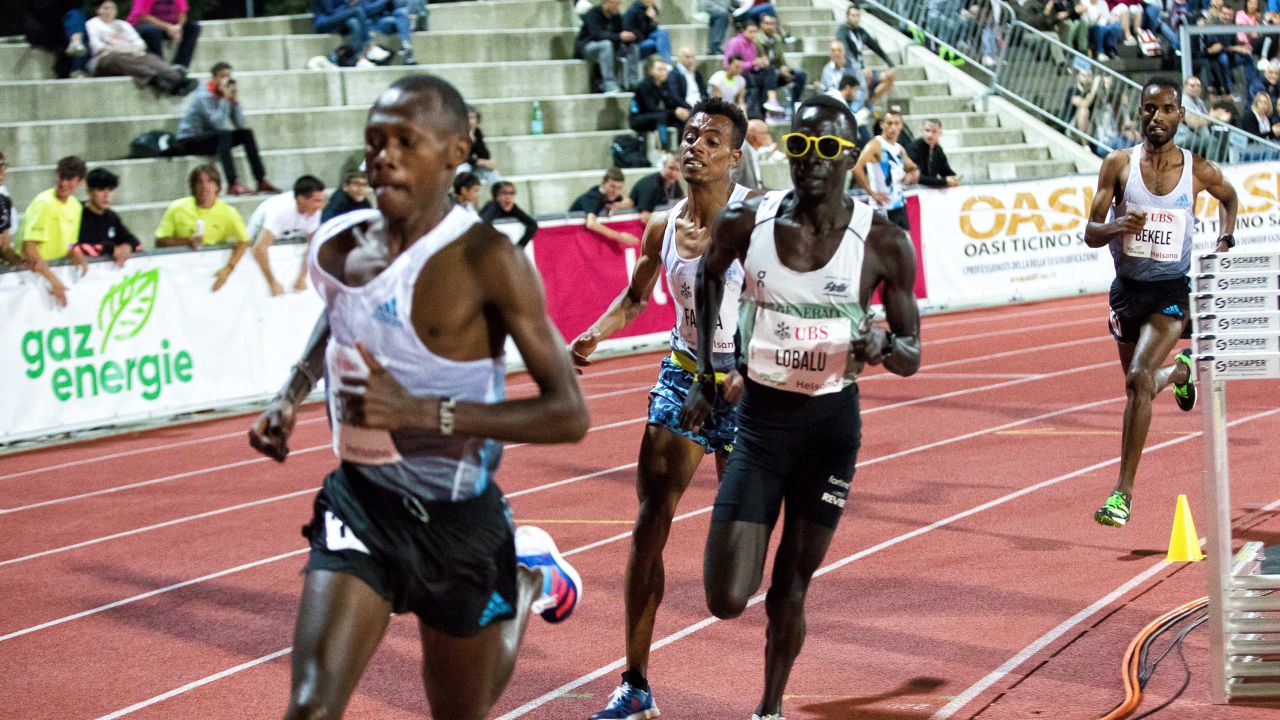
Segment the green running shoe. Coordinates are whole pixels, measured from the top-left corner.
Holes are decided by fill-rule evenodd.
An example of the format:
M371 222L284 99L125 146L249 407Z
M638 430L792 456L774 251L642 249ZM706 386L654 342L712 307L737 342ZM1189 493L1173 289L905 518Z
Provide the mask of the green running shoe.
M1131 510L1131 499L1129 495L1117 490L1112 493L1105 502L1094 514L1094 520L1100 524L1115 527L1123 527L1128 521Z
M1197 395L1194 383L1195 371L1192 365L1192 354L1190 348L1184 348L1175 355L1175 362L1180 362L1186 366L1189 373L1187 383L1173 385L1173 394L1178 407L1185 412L1191 411L1195 407Z

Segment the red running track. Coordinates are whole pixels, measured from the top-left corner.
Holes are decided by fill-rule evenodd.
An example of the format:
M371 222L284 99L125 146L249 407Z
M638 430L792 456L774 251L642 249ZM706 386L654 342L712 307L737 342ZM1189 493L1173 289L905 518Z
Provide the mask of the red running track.
M1131 524L1121 531L1095 525L1090 516L1115 481L1123 397L1122 376L1105 325L1105 299L1081 298L925 319L924 368L907 380L875 371L861 380L865 438L850 504L808 602L809 638L792 675L785 707L789 718L1097 717L1121 697L1118 661L1137 626L1167 608L1132 605L1135 598L1167 596L1169 608L1204 592L1202 569L1162 564L1175 496L1186 492L1200 516L1199 414L1180 414L1169 396L1158 398ZM320 406L304 410L288 464L280 466L255 456L243 437L251 418L237 417L7 456L0 467L0 694L2 718L278 718L287 702L291 634L305 557L299 527L308 520L313 492L333 462ZM493 717L583 718L602 707L620 672L622 649L622 577L635 508L634 465L658 354L600 362L582 377L594 428L578 446L508 446L498 477L520 521L548 528L584 576L585 599L572 620L560 626L531 625L516 672ZM703 604L700 567L714 485L713 463L706 462L683 500L666 554L667 594L658 618L650 678L666 718L749 718L761 685L764 612L757 601L738 621L712 621ZM1271 439L1280 433L1276 384L1259 383L1231 397L1232 498L1241 522L1256 526L1273 520L1280 496ZM397 617L351 702L349 718L425 717L415 623ZM1250 708L1204 708L1203 672L1191 691L1161 717L1252 717ZM1064 648L1092 648L1062 677L1045 672ZM515 377L513 394L530 392L526 379Z

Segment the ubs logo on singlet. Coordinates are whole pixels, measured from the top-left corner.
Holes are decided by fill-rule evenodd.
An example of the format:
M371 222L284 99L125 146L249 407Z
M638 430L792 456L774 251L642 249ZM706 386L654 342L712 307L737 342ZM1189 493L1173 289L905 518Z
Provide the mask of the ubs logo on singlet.
M1160 223L1171 223L1175 221L1175 216L1171 213L1159 211L1148 211L1147 222Z

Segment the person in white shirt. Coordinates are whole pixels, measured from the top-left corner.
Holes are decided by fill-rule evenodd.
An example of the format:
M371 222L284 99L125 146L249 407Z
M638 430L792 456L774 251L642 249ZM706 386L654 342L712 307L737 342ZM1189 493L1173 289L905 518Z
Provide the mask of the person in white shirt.
M693 47L685 46L678 49L676 57L677 62L667 81L671 96L680 102L680 107L691 109L704 99L709 96L708 90L701 74L697 69L697 60Z
M278 194L261 203L251 216L248 225L248 234L254 241L252 252L266 279L272 296L284 295L284 289L271 270L269 256L270 247L277 240L289 241L303 239L309 240L320 224L320 212L327 200L323 182L313 176L303 175L296 180L292 191ZM294 291L302 291L307 289L305 260L293 285Z
M161 92L176 96L188 95L198 84L195 79L187 78L184 71L147 52L146 45L133 26L117 17L118 9L115 0L99 0L96 16L87 21L86 27L91 55L87 68L96 76L132 76L139 87L151 87Z
M708 81L708 89L712 96L720 98L736 105L746 114L746 81L742 74L744 63L742 56L734 54L727 59L726 67L714 73Z

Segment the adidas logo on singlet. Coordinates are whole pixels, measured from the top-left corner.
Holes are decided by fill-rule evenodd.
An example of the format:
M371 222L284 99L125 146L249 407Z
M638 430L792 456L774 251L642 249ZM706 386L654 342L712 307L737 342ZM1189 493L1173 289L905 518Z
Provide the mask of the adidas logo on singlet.
M373 314L375 320L382 324L398 328L403 326L397 312L397 300L393 297L376 308Z

